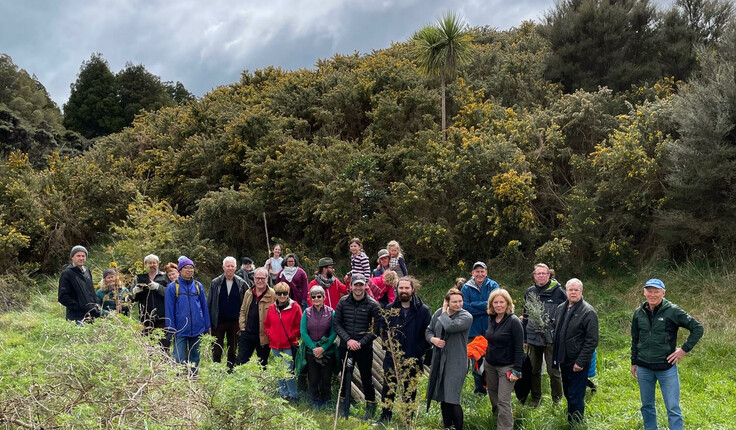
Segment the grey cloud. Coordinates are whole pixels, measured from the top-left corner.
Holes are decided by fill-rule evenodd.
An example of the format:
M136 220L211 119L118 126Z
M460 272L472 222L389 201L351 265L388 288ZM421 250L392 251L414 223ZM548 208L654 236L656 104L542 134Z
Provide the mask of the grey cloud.
M553 3L548 0L492 0L488 1L408 0L359 1L323 0L319 2L294 0L250 1L222 0L203 3L196 0L162 1L140 0L118 1L90 0L49 1L36 0L22 1L0 0L4 17L0 19L0 51L9 54L18 66L37 76L58 104L62 105L68 97L70 84L75 80L81 64L95 52L101 52L114 73L123 68L126 62L141 63L164 80L180 80L193 94L202 95L216 86L237 82L243 69L253 70L271 65L287 69L310 68L321 58L331 58L335 53L348 54L386 48L393 41L404 41L419 27L433 22L446 10L457 10L473 25L487 25L501 29L517 26L524 20L537 18Z

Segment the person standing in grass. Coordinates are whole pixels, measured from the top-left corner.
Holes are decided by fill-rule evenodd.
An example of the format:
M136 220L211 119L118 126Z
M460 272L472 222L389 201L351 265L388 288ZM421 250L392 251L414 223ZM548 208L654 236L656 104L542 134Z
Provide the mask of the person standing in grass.
M469 330L467 342L472 342L476 336L484 336L488 326L487 302L491 292L499 288L498 284L487 276L487 267L485 263L481 261L477 261L472 265L471 278L461 288L461 292L463 296L463 308L472 315L473 319L472 325ZM484 386L483 376L478 370L474 360L473 365L472 373L475 387L474 394L486 395L486 390Z
M485 358L485 368L486 380L493 413L497 418L496 430L513 430L513 415L511 405L511 397L515 382L522 377L522 366L524 359L523 341L524 337L521 321L514 313L514 303L507 290L499 288L491 292L488 302L488 312L490 320L485 336L488 343Z
M296 379L293 377L295 360L296 358L294 353L299 341L302 315L302 309L296 301L290 298L290 288L287 282L279 282L273 287L276 298L275 302L269 306L262 328L269 339L269 344L274 358L285 356L289 358L288 366L292 377L288 379L279 379L278 383L280 396L291 403L297 403L298 395Z
M191 363L191 374L196 375L200 359L200 341L203 334L210 333L210 317L204 289L201 283L194 279L195 264L192 260L185 257L178 262L178 270L180 274L178 279L167 286L165 294L165 312L167 323L167 331L173 334L174 341L173 350L173 356L177 363Z
M58 298L58 302L66 307L66 319L70 321L74 321L80 324L86 320L92 321L92 319L100 316L99 308L90 270L85 265L88 253L83 246L77 245L71 249L70 257L72 262L66 267L62 273L59 281Z
M531 399L530 406L534 408L538 407L541 401L542 393L542 365L544 360L550 379L551 394L554 405L558 403L563 394L561 375L560 370L552 368L554 341L553 335L554 329L552 318L558 306L567 299L565 291L556 280L551 279L550 268L545 264L539 263L534 266L533 273L534 284L526 290L522 322L525 329L525 346L528 350L532 366L531 389ZM539 303L542 308L535 311L530 306L534 303ZM537 314L537 318L530 318L530 313Z
M555 329L553 360L553 367L561 371L563 390L568 406L567 421L572 425L581 421L584 417L586 385L588 373L591 365L591 360L599 340L599 325L597 313L593 307L583 299L583 284L578 278L572 278L566 282L567 300L558 306L554 315Z
M452 288L445 294L443 306L434 313L425 332L425 338L433 347L432 360L426 396L429 399L441 402L441 411L444 427L449 429L462 430L464 419L461 403L462 389L468 369L467 342L468 333L473 323L473 316L463 308L463 295L457 288Z
M235 364L239 329L239 316L242 303L249 286L245 280L235 274L237 265L237 261L232 255L224 258L222 265L223 273L211 281L207 301L210 317L210 323L215 341L212 345L212 362L221 362L225 346L227 340L227 363L228 369L232 370Z
M658 429L655 404L655 388L658 381L668 416L668 425L670 430L683 430L683 418L680 406L680 383L677 365L686 354L693 349L703 334L704 330L701 324L678 306L665 299L665 284L660 280L655 278L647 281L642 289L646 300L635 311L631 327L631 372L638 382L641 400L641 411L645 430L654 430ZM681 326L691 332L682 347L677 347L678 331Z

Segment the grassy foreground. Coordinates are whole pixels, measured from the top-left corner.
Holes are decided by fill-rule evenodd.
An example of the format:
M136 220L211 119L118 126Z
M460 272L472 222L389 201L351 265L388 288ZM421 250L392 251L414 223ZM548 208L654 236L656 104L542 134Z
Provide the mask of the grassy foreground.
M278 368L261 373L256 367L244 366L228 376L221 365L211 363L205 346L200 376L195 382L177 374L177 368L150 342L137 336L137 323L118 317L89 327L77 328L63 321L63 310L55 300L55 279L49 278L36 293L30 309L0 315L0 426L7 428L312 428L332 429L333 419L327 412L312 412L305 401L293 408L277 399L275 378L280 374ZM636 274L620 274L584 279L584 297L597 309L601 322L601 341L598 354L598 394L588 395L586 409L587 421L580 429L641 429L638 388L629 371L629 325L634 309L643 298L640 287L649 276L661 277L667 285L667 298L683 307L705 326L705 336L680 365L682 405L687 429L736 429L736 364L733 359L736 348L736 299L730 288L736 281L733 265L690 264L678 267L653 267ZM535 410L513 401L516 429L567 429L564 404L553 408L547 390L541 407ZM472 380L468 376L463 397L466 430L495 428L488 398L472 395ZM435 309L453 275L420 277L426 281L420 295ZM424 395L420 394L415 428L442 428L438 404L425 413ZM522 293L529 282L512 277L491 276L511 291L520 308ZM369 423L353 418L337 423L340 429L370 428ZM658 394L658 415L660 428L667 428L664 407ZM420 393L426 385L426 376L420 382ZM355 417L363 410L357 406Z

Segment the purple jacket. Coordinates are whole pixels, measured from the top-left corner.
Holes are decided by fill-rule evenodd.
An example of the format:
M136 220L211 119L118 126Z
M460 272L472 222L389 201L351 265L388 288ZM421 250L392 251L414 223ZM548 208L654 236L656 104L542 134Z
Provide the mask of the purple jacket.
M296 272L291 281L287 280L283 273L283 270L278 273L275 281L276 283L285 282L290 286L290 298L297 302L300 306L304 307L307 302L309 280L305 271L300 267L298 267Z

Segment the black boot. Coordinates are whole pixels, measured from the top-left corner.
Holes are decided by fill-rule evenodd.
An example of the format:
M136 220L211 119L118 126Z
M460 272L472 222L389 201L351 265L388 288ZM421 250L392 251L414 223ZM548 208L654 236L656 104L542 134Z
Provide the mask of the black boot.
M376 407L376 403L374 402L366 402L366 408L365 413L363 419L364 421L368 421L372 420L375 413Z
M341 398L339 402L338 416L347 419L349 416L349 403L343 398Z

